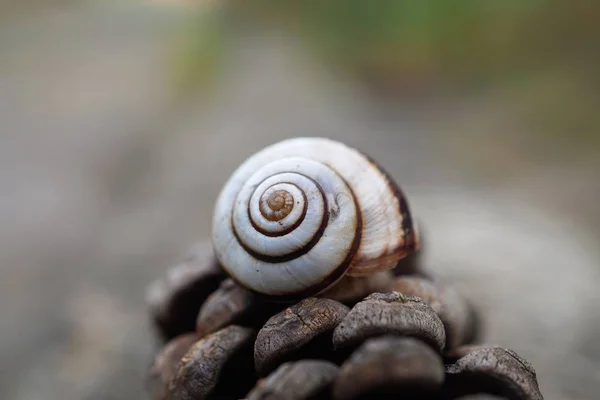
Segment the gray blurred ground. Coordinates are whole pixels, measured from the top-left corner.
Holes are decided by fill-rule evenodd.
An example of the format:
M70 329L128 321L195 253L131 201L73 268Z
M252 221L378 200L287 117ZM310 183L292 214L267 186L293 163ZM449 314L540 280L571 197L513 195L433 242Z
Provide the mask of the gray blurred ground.
M600 188L595 160L531 163L528 148L510 153L520 130L510 122L510 107L484 99L447 99L394 106L358 94L358 88L340 83L298 56L284 39L253 37L229 56L220 88L196 107L173 118L168 105L163 55L178 15L152 12L127 4L119 6L71 6L2 20L0 27L0 221L0 399L143 399L142 381L154 344L146 322L144 288L197 241L207 238L212 205L223 182L245 157L276 140L300 134L334 137L360 148L379 160L402 185L423 225L426 241L425 265L442 278L463 284L485 316L488 341L516 349L537 367L542 390L548 399L593 399L600 384L600 317L597 312L599 274L597 246L600 230L598 210Z

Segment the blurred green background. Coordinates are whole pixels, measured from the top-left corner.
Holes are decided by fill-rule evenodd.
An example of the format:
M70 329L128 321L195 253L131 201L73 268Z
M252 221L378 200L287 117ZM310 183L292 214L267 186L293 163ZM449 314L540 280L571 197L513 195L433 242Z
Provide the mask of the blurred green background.
M343 76L359 81L379 95L391 95L408 99L422 96L461 95L493 96L510 105L512 113L526 126L524 145L544 142L574 151L598 150L599 124L597 109L599 92L600 32L598 21L600 6L595 0L568 2L547 0L469 1L446 2L441 0L364 2L359 0L303 1L260 1L252 2L231 1L220 3L208 18L203 9L196 26L203 34L190 35L196 41L188 44L190 58L186 60L193 72L206 71L207 57L216 56L214 47L224 47L222 29L230 33L232 24L246 23L257 29L271 30L277 34L291 34L300 39L306 53L317 58ZM182 74L187 77L190 72L182 69Z
M360 148L379 161L400 183L424 226L424 265L442 279L461 282L485 317L486 341L515 349L535 364L543 393L549 399L595 399L600 385L600 316L597 312L600 256L600 178L600 2L592 0L403 1L131 0L0 0L0 164L0 221L0 361L0 397L8 399L144 399L143 376L156 347L146 318L145 289L197 241L208 238L213 204L224 181L245 158L266 145L293 135L328 136Z

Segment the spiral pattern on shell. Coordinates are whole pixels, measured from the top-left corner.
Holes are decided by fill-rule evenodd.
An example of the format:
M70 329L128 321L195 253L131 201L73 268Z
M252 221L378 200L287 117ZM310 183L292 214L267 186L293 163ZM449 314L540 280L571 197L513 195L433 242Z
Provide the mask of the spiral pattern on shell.
M299 138L284 141L268 147L250 158L239 167L224 187L217 201L213 222L213 242L218 259L232 278L253 291L269 295L292 296L315 294L327 288L345 274L363 275L394 267L400 258L417 248L417 238L407 204L400 190L376 164L359 152L340 143L320 138Z

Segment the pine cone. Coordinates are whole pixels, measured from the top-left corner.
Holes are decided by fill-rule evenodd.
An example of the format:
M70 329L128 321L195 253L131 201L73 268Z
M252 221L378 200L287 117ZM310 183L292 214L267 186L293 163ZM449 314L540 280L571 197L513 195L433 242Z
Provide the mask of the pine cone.
M150 309L157 332L166 342L156 356L148 374L147 385L152 400L225 399L272 400L329 399L341 400L382 398L449 399L542 399L533 366L511 350L472 343L478 338L478 319L474 309L458 289L437 283L414 268L412 275L396 274L392 271L361 278L344 277L338 284L318 297L309 297L292 304L274 303L237 285L222 272L207 245L200 247L180 265L171 269L166 278L153 285L149 291Z

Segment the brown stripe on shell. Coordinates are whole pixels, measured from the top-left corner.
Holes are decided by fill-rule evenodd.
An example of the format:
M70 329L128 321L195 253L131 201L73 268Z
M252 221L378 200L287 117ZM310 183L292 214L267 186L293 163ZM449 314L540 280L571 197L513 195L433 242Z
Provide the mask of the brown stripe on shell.
M368 275L380 269L380 265L388 263L396 259L400 260L419 248L419 239L406 198L403 192L388 172L372 158L367 154L360 150L356 149L371 165L381 173L385 180L389 189L398 200L398 209L402 219L402 227L403 235L401 244L392 250L386 248L376 260L372 260L372 265L369 265L368 259L356 258L354 262L361 265L360 268L349 271L348 274L352 276L361 276ZM390 269L394 268L397 264L390 266Z
M250 222L254 229L255 229L262 234L269 237L276 237L283 236L290 233L298 227L303 222L306 215L308 205L308 201L304 192L300 190L304 198L304 206L303 211L301 215L295 223L287 229L279 232L270 232L263 229L257 225L252 218L250 214L250 206L248 203L247 211ZM296 185L290 182L279 182L266 189L267 190L273 186L280 184L289 184L293 185L297 187ZM237 238L237 233L234 232L236 236Z
M362 235L363 222L358 201L352 188L344 178L340 176L348 188L351 194L357 211L356 216L355 236L352 245L345 258L329 275L325 276L321 282L303 290L292 294L286 293L275 293L268 295L254 290L235 278L233 275L230 276L237 284L254 293L261 298L266 298L271 301L282 302L292 302L297 300L303 298L319 294L339 281L345 274L360 246ZM330 217L327 199L324 195L325 205L326 222ZM243 246L234 228L233 230L234 234L238 241ZM317 184L322 193L321 186Z
M418 236L415 231L412 216L406 197L400 187L386 170L372 158L366 154L361 152L369 162L371 164L379 170L385 178L389 188L398 200L399 204L399 210L402 217L403 243L403 248L410 252L418 248Z
M323 198L324 204L324 211L320 227L310 241L305 245L297 250L287 254L279 256L269 256L258 252L250 248L241 240L233 223L233 213L230 221L233 234L238 242L248 253L250 255L256 259L262 261L275 264L289 261L299 257L309 252L319 241L323 234L330 216L329 213L329 207L327 199L320 184L311 178L306 176L305 177L311 180L317 187Z
M280 293L266 294L258 292L249 287L242 282L238 280L232 275L229 277L240 286L253 293L260 298L267 299L270 301L281 302L293 302L303 298L313 296L319 294L339 281L344 275L353 258L353 256L359 248L360 241L357 236L354 241L347 256L341 264L332 271L329 275L325 276L321 282L298 292L292 294L286 293ZM357 232L361 232L360 228Z
M357 211L356 225L355 228L355 236L352 245L347 254L343 262L335 268L335 270L323 279L320 283L295 294L286 296L280 296L280 298L293 300L299 297L305 297L315 295L323 291L331 286L341 279L354 259L354 256L358 250L362 239L362 231L363 223L357 198L351 187L341 175L339 175L349 189Z
M400 190L398 186L392 181L392 185L396 187L401 196L400 199L400 208L403 218L402 222L402 226L404 238L404 247L410 252L416 250L418 250L420 245L419 240L418 232L416 231L408 203L406 198Z

